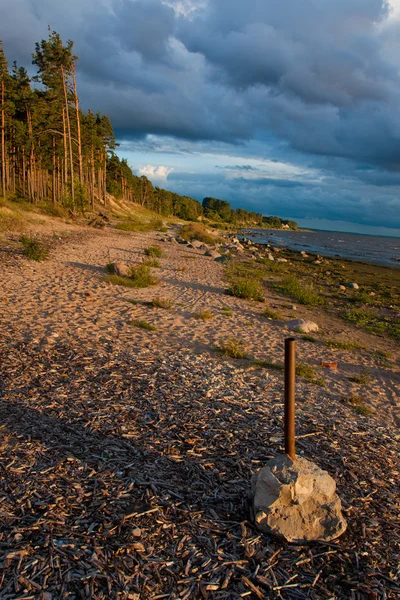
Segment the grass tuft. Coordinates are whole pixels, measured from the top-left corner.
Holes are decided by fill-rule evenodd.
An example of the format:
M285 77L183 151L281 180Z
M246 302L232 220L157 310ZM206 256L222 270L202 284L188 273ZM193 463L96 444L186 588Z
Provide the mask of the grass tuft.
M233 316L233 312L230 307L224 306L221 309L225 315L225 316L229 316L229 317Z
M141 264L135 267L131 267L129 277L123 277L113 274L109 274L104 277L104 281L116 285L133 288L142 288L156 285L160 282L156 278L151 275L150 267L147 265Z
M248 359L248 352L246 347L243 341L233 337L229 337L222 341L215 348L218 352L224 355L232 358L241 359Z
M168 310L172 308L174 306L174 302L171 298L163 297L157 297L153 298L150 304L151 306L155 308L159 308Z
M263 316L268 319L275 320L282 320L282 317L278 311L275 311L268 307L266 307L262 313L262 317Z
M331 340L327 339L329 340L325 340L325 344L329 347L335 349L352 350L361 349L365 349L365 346L356 342L341 341L335 340Z
M143 260L141 264L149 267L156 268L160 268L160 262L155 258L147 258Z
M205 321L214 318L214 314L210 311L206 309L202 309L192 315L192 317L198 320L202 320Z
M306 305L316 305L323 304L323 298L316 293L312 284L307 283L303 283L296 277L288 274L276 287L286 295L291 297L301 304Z
M264 299L264 293L259 281L242 277L240 277L231 281L231 285L227 290L227 294L240 298L253 300L262 302Z
M366 416L373 414L373 411L363 403L363 401L360 396L356 395L353 395L348 398L345 398L344 401L347 404L356 412L361 415Z
M309 334L306 334L302 336L302 338L304 341L308 341L314 343L315 343L319 340L313 336Z
M181 238L188 242L195 240L202 242L209 245L215 245L217 239L209 233L203 225L196 223L192 223L185 225L180 229L179 234Z
M371 382L372 378L369 372L366 372L350 377L349 380L360 385L367 385Z
M40 262L45 260L49 254L49 245L31 235L24 235L20 237L20 241L23 247L24 254L28 259Z
M151 274L150 266L142 263L141 265L131 267L130 274L130 279L135 283L134 287L142 288L157 285L160 281Z
M144 254L149 257L156 258L160 258L163 256L163 252L160 246L158 245L153 245L155 246L151 246L144 249Z
M315 370L310 364L300 362L296 364L296 375L303 378L310 383L323 387L325 386L325 382L323 378L318 376Z
M156 331L157 328L153 325L147 322L148 321L139 320L129 321L129 325L135 326L135 327L149 331Z
M278 370L282 371L283 369L284 371L284 365L263 360L255 360L253 364L258 367L263 368Z

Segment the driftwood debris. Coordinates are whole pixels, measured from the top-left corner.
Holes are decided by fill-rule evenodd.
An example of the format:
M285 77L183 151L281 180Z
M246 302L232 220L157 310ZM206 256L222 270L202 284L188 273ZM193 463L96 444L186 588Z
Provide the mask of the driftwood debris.
M348 531L339 541L311 546L290 546L258 533L249 520L250 476L282 449L282 385L272 384L263 372L235 366L220 359L180 352L163 357L143 349L136 357L115 347L54 344L45 348L5 336L0 343L1 367L0 394L1 468L0 511L0 598L5 599L129 599L133 600L258 598L367 600L400 598L399 438L393 427L377 425L373 418L362 417L340 402L330 403L320 390L311 393L299 383L297 422L297 452L316 461L336 479L348 522Z

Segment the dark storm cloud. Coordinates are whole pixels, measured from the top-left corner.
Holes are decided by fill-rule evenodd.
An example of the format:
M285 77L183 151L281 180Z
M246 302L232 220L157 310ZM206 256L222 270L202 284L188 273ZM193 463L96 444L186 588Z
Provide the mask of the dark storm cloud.
M305 185L303 182L287 179L272 178L266 177L255 178L250 180L246 178L237 177L233 180L237 183L241 183L247 185L250 183L250 185L257 185L262 187L273 186L271 187L290 188L302 187Z
M217 188L241 202L257 202L257 195L270 186L281 210L283 198L294 207L305 206L314 211L347 211L347 216L362 212L360 219L373 218L373 212L394 215L398 200L387 189L399 184L400 148L400 90L398 45L399 23L393 20L387 25L388 6L384 0L235 0L209 0L186 16L173 8L179 0L71 0L67 3L53 0L2 0L0 4L0 33L8 58L29 67L35 42L47 36L47 24L58 31L64 39L73 38L79 58L78 73L82 106L108 113L123 140L145 139L149 133L189 140L237 144L270 138L266 154L271 160L280 154L291 155L292 163L305 164L307 155L313 165L324 164L329 182L311 189L289 179L266 183L264 176L258 181L245 178L233 186L229 179L215 181ZM357 169L357 164L372 165L371 169ZM188 0L184 6L196 5L196 0ZM376 195L377 188L383 191L381 196Z

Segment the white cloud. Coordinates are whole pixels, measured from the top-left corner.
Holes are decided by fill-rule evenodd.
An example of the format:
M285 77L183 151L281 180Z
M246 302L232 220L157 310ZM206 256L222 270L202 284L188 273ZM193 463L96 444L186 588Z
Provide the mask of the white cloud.
M152 180L155 179L162 180L166 180L168 176L173 170L173 168L169 168L165 166L159 166L147 165L139 168L138 171L139 176L143 175L147 177Z

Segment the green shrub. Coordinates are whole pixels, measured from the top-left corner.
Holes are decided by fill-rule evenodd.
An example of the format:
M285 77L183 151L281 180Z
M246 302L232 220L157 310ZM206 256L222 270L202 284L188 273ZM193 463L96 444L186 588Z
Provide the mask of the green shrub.
M250 299L262 302L264 299L264 293L259 281L242 277L232 280L230 286L227 290L228 294L239 298Z
M129 323L129 324L138 328L150 331L156 331L157 328L146 321L140 320L135 320L130 322Z
M226 316L233 316L233 312L229 307L225 306L224 305L221 309Z
M215 348L218 352L226 356L233 358L241 359L245 359L249 356L244 342L238 339L239 338L229 337L222 341Z
M162 257L163 253L162 249L159 245L155 245L144 249L144 254L149 257L158 258Z
M301 304L308 305L317 305L323 303L323 299L315 292L312 284L305 283L301 282L297 277L290 275L284 278L281 283L276 286L279 289L285 294L293 298Z
M44 260L48 257L49 253L49 245L31 235L24 235L20 237L20 241L23 247L25 256L30 259L36 261L40 262Z

